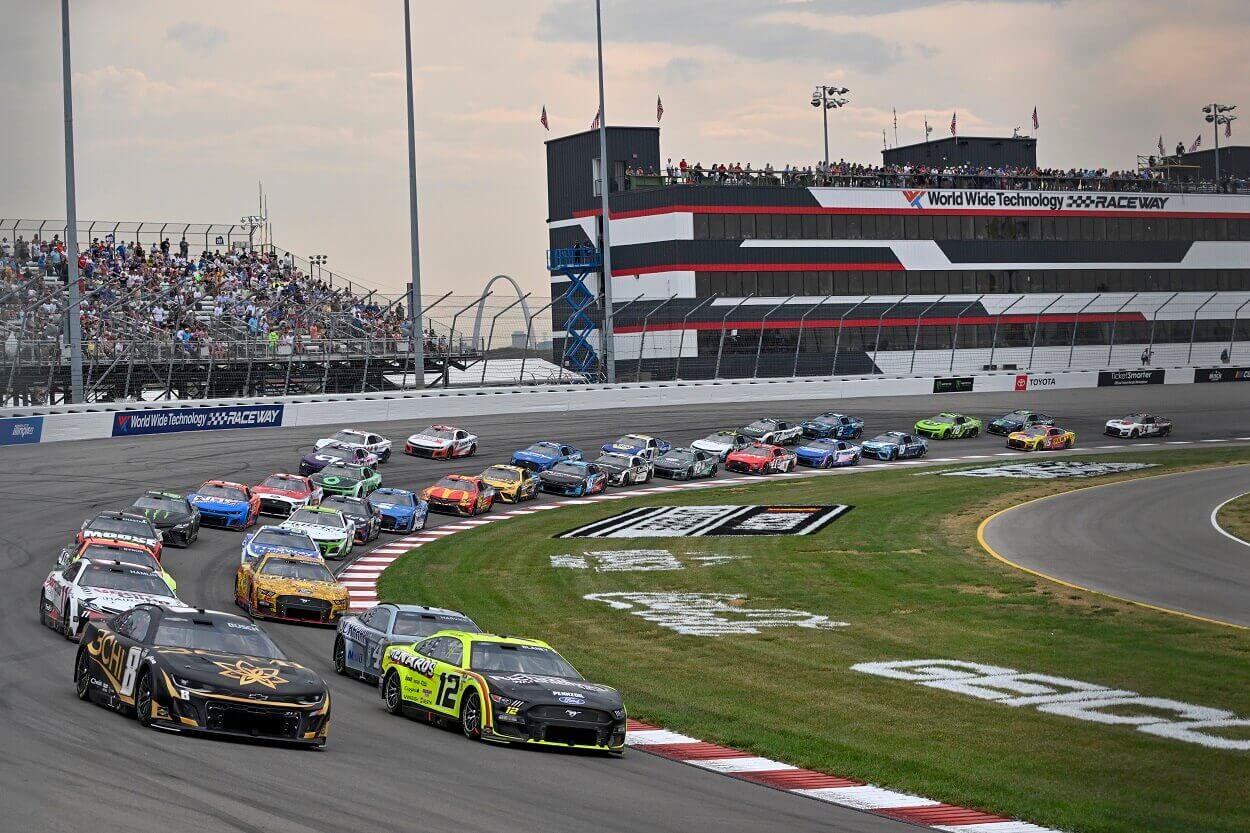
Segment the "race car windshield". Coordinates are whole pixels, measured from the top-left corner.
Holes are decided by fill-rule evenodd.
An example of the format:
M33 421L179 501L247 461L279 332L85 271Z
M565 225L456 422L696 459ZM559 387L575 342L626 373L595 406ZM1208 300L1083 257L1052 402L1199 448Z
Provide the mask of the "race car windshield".
M371 514L367 505L350 502L330 501L325 504L330 508L339 510L346 516L362 518L367 518Z
M767 458L772 456L771 450L767 448L753 447L747 447L738 452L740 455L745 456L761 458Z
M247 500L247 496L241 489L217 485L206 485L199 490L199 495L204 498L230 500L243 502Z
M752 423L745 428L744 431L759 432L767 432L773 430L774 424L768 421L761 420Z
M925 421L936 424L954 424L953 418L942 415L931 417Z
M278 476L271 476L261 483L263 487L281 490L301 491L305 490L305 485L303 481L292 477Z
M349 431L339 431L333 435L330 439L334 441L349 444L364 444L365 437L357 432Z
M473 622L466 618L443 615L422 614L408 611L400 611L397 616L393 630L395 635L419 637L427 636L442 630L449 629L470 632L481 632L479 628Z
M612 467L628 467L631 463L630 458L623 455L613 454L603 454L593 462L597 464Z
M82 554L82 558L98 561L119 561L123 563L150 568L157 571L161 569L158 561L151 555L145 551L127 548L111 548L100 545L88 545Z
M354 460L356 456L354 451L340 446L325 446L317 452L318 456L338 460Z
M885 444L896 444L900 441L899 437L888 434L882 434L874 438L871 442Z
M491 467L484 473L484 477L504 483L511 483L518 482L521 478L519 473L503 467Z
M472 484L466 481L450 477L444 477L439 480L434 488L439 488L457 491L468 491L472 489Z
M96 533L113 533L145 538L152 538L156 537L148 523L144 521L110 518L96 518L87 526L90 531Z
M1029 411L1016 410L1005 415L1003 419L1007 421L1018 421L1022 422L1027 420L1032 415Z
M448 430L436 428L432 426L419 432L419 436L432 439L443 440L450 440L454 439L454 433Z
M581 679L581 677L567 661L552 649L535 646L526 646L489 642L477 642L473 645L470 666L472 670L482 672L524 673L539 676L548 676Z
M272 530L262 530L257 532L250 543L254 546L264 546L294 548L314 551L318 548L307 535L289 533L285 534Z
M148 496L142 496L132 504L132 508L139 510L155 510L173 513L185 513L187 509L186 505L180 500L171 498Z
M329 465L322 470L322 483L326 477L336 477L342 480L346 480L355 481L360 479L359 472L355 469L350 467L338 465Z
M736 433L725 431L720 431L707 436L704 441L712 444L731 445L735 442Z
M302 509L297 511L288 519L288 523L302 523L339 529L343 528L343 522L338 515L330 512L321 512Z
M148 594L162 597L173 598L173 594L160 575L149 571L131 570L122 568L100 567L94 566L83 574L79 582L80 587Z
M661 458L661 462L673 465L683 465L692 462L696 459L694 454L687 452L677 452L668 454Z
M390 493L377 493L375 492L373 496L374 502L382 505L406 507L410 507L414 505L412 494L402 492Z
M616 440L614 444L619 445L623 445L632 447L645 445L647 443L643 438L636 435L624 435Z
M331 583L335 581L334 577L323 564L315 561L299 559L275 558L268 558L261 567L260 574L268 576Z
M569 463L558 463L550 470L554 473L564 474L578 477L582 476L587 472L583 468L575 464Z
M532 454L547 457L556 456L556 450L549 446L538 444L534 444L527 448L525 451Z
M168 615L162 618L153 639L154 645L218 653L236 654L273 659L285 659L283 653L258 626L249 623L230 621L196 620L183 617L172 617Z
M801 448L822 452L830 449L839 447L836 441L830 441L821 439L808 442L801 446Z

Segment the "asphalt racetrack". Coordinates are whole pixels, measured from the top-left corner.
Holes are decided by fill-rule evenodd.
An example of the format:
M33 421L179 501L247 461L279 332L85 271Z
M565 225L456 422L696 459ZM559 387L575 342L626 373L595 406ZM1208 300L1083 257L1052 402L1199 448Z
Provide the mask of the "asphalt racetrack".
M372 687L333 674L330 659L334 630L274 623L264 626L290 656L322 674L331 685L334 725L325 750L308 751L183 736L142 729L136 722L75 699L71 677L75 646L39 624L36 605L41 583L83 519L102 509L123 507L145 488L192 490L209 477L256 483L273 471L290 471L313 441L336 427L248 430L5 448L0 523L0 633L0 817L5 831L126 830L130 833L167 833L171 829L281 833L407 829L494 833L630 831L905 831L913 826L722 776L636 751L619 758L473 744L457 733L390 716ZM1250 389L1235 384L1058 391L1034 397L1011 393L717 406L558 415L543 414L456 420L481 436L478 457L453 464L396 456L382 470L386 485L421 489L447 471L478 471L535 439L562 439L590 452L622 433L641 430L683 445L718 428L738 426L763 415L802 419L826 409L864 416L869 436L888 429L909 429L917 417L952 408L988 418L1028 404L1056 415L1077 434L1078 447L1067 455L1108 453L1133 443L1099 436L1103 421L1135 409L1153 409L1174 419L1177 444L1250 435L1245 418ZM167 549L166 563L187 603L233 611L233 581L242 536L237 532L206 530L189 550ZM931 445L930 457L1007 460L1003 438L989 437ZM364 424L401 443L426 422ZM1149 507L1132 517L1176 517ZM1070 521L1052 531L1084 534ZM1140 563L1154 563L1157 554L1143 551ZM431 527L452 520L431 515ZM1105 514L1079 516L1102 523ZM531 636L545 635L536 621Z

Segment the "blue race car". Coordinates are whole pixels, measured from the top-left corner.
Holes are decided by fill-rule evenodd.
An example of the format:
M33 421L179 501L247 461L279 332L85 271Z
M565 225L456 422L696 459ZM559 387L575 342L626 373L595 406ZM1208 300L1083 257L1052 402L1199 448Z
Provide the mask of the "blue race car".
M864 423L862 419L832 412L825 412L801 425L804 437L815 438L854 439L860 438L863 433Z
M906 458L918 458L924 456L927 451L927 441L919 436L897 431L891 431L879 435L869 441L864 442L861 447L863 457L871 457L881 460L891 461Z
M330 495L323 499L321 507L339 510L348 522L354 525L354 542L360 544L371 542L379 537L382 527L381 513L372 503L371 498L357 497L345 495Z
M522 450L515 451L510 459L510 464L533 471L541 472L549 470L558 463L579 461L583 459L582 451L568 445L547 441L539 441Z
M849 441L826 437L805 441L794 450L799 464L819 468L830 468L856 465L861 459L861 449Z
M568 496L582 496L603 492L608 484L608 473L595 464L577 461L558 463L550 469L539 473L539 488L546 493Z
M241 561L256 560L269 553L274 553L320 559L322 554L314 541L305 533L273 526L262 526L244 539L242 546Z
M371 493L369 500L381 514L381 527L383 531L396 532L411 532L424 528L428 514L428 504L418 498L414 492L395 488L380 488Z
M600 449L606 454L638 455L653 461L671 450L671 443L645 434L627 434L612 442L604 444Z
M259 517L260 503L259 496L255 495L248 485L220 480L208 480L196 491L187 495L187 500L200 512L202 525L244 529L254 524Z

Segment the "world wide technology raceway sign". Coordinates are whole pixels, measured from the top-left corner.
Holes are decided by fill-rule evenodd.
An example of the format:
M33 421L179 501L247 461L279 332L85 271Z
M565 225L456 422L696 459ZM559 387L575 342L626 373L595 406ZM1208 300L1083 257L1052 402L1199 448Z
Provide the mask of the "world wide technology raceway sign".
M278 404L201 408L177 408L115 414L112 433L114 437L210 430L277 427L282 426L284 405Z

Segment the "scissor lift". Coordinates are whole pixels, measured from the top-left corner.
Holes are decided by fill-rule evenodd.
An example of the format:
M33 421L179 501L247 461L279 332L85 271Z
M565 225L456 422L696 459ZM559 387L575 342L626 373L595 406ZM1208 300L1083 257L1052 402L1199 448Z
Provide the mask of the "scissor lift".
M587 277L601 270L602 262L601 253L596 249L586 246L573 247L549 250L547 256L549 271L563 275L569 279L568 289L560 300L566 301L571 308L565 327L566 337L561 365L588 378L599 373L600 359L592 341L598 326L588 313L597 303L597 294L587 284Z

